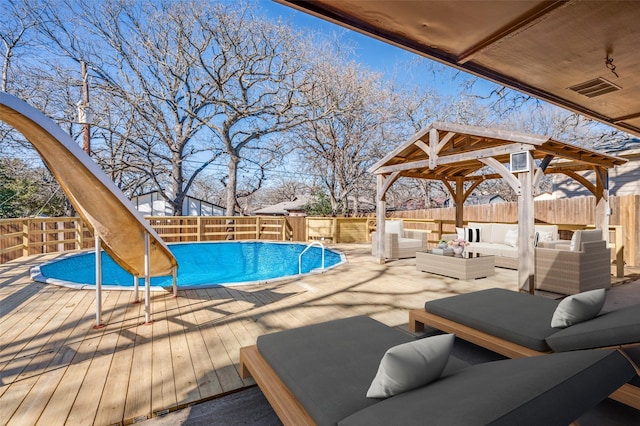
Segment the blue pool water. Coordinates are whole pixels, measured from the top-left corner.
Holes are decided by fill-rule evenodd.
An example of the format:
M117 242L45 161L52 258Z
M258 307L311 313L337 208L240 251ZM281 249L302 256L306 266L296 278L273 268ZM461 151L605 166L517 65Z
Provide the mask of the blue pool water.
M179 288L198 287L257 282L298 275L298 263L299 255L307 246L303 244L289 243L243 242L217 242L213 243L182 243L168 245L179 264L177 282ZM36 273L32 273L34 280L66 285L95 285L95 254L90 252L70 256L41 265ZM103 251L102 255L103 279L103 286L134 287L133 276L124 270ZM317 246L311 246L302 257L301 268L303 274L321 268L322 249ZM325 269L343 262L342 256L334 251L325 248ZM172 287L172 276L150 278L153 287ZM142 278L139 285L145 285Z

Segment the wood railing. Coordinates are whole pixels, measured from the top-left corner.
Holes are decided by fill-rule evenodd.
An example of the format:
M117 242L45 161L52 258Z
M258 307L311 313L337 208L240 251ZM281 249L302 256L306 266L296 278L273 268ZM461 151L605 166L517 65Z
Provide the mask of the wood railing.
M239 240L262 240L291 241L296 231L285 217L245 216L188 216L186 217L147 217L148 221L165 242L173 242ZM92 248L94 243L91 233L80 218L50 218L0 219L0 263L30 255ZM293 222L305 227L304 241L323 240L338 243L366 243L371 241L371 234L376 228L376 217L349 218L337 217L307 217L305 221ZM443 234L455 233L455 221L449 220L402 218L405 223L405 229L426 232L428 236L428 242L433 245L437 244ZM618 277L622 275L625 262L624 243L625 239L624 228L613 224L610 228L610 245L612 249L612 256L616 261ZM590 225L571 224L559 224L561 238L569 239L573 230L586 228Z
M204 216L190 217L146 217L156 232L167 242L211 241L232 240L262 240L291 241L293 237L293 229L285 217L270 217L254 216L250 217ZM24 256L92 248L95 244L91 233L82 219L77 217L65 218L38 218L0 219L0 264Z

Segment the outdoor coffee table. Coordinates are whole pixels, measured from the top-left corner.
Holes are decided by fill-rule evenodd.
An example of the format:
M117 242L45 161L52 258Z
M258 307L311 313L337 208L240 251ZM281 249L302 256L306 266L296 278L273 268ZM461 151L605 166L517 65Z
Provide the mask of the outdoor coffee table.
M469 253L465 252L461 255L449 254L435 254L428 251L420 251L416 253L416 269L420 271L446 276L463 280L468 280L487 277L495 274L495 258L491 255L483 255L475 253Z

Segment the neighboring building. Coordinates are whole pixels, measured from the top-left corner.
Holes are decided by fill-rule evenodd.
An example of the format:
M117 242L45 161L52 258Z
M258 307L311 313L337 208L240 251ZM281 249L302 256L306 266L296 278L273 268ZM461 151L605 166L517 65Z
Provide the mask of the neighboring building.
M609 194L613 196L634 195L640 194L640 139L634 138L612 145L601 145L596 149L607 154L627 159L628 162L620 166L615 167L609 170ZM588 196L592 195L584 186L573 179L561 174L558 174L553 177L553 194L555 198L564 198L580 196ZM583 175L591 181L595 181L592 171Z
M283 202L255 210L250 214L255 215L286 216L306 216L306 212L304 210L304 206L308 204L313 199L308 196L300 196L295 199L296 200Z
M505 202L504 198L497 194L489 194L485 195L477 196L472 196L468 197L464 204L467 205L475 205L492 204L503 203Z
M534 196L534 201L542 201L553 200L556 198L555 197L552 192L548 191L546 191Z
M171 205L162 197L158 191L151 192L132 197L131 200L135 208L145 216L172 216L173 211ZM212 203L192 197L186 196L184 199L182 209L182 216L223 216L225 213L225 209Z

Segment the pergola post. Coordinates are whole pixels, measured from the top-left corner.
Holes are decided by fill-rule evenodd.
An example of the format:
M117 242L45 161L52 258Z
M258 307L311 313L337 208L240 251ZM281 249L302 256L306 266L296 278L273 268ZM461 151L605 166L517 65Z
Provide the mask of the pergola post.
M456 227L463 227L464 223L464 202L465 198L464 183L464 179L461 177L457 177L456 180L455 203L456 210L455 212L456 216L455 220L456 224Z
M386 206L386 191L384 190L384 186L385 179L383 174L377 174L377 183L376 194L377 200L376 223L376 231L377 235L376 246L376 260L378 264L385 264L384 247L385 224Z
M519 172L518 177L520 191L518 195L518 255L519 259L518 278L518 282L519 290L534 294L535 288L535 247L534 243L535 227L534 202L533 193L533 182L535 166L532 154L528 152L529 157L530 170L526 172Z
M603 237L608 247L609 241L609 229L610 215L608 171L606 168L596 167L596 190L595 197L596 201L595 212L595 227L602 229Z

